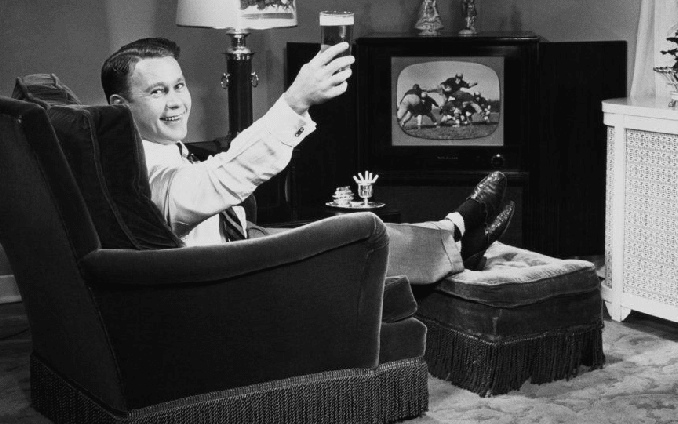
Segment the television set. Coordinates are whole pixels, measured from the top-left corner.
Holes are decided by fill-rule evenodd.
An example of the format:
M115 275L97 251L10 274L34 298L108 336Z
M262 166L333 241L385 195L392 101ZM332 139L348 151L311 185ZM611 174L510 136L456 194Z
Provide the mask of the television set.
M357 83L358 139L364 165L374 171L393 177L422 178L443 173L481 173L494 169L519 173L527 169L526 161L532 129L537 85L536 71L539 39L532 33L511 33L510 35L490 34L471 36L410 37L379 35L358 38L355 46Z

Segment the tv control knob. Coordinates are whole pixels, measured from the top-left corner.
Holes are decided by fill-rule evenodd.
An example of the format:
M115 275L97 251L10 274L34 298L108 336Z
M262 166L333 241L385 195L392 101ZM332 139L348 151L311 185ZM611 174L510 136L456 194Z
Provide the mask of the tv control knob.
M499 154L495 154L490 160L490 164L495 168L500 168L504 167L505 163L505 159L503 155Z

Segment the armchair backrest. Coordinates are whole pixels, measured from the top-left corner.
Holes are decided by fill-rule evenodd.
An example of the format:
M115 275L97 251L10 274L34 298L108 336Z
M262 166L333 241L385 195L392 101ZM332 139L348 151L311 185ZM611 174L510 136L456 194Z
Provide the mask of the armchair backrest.
M182 247L182 241L174 235L167 223L151 200L145 157L140 135L129 109L126 105L82 105L74 93L53 74L34 74L17 78L12 97L39 105L44 108L86 203L103 248L159 249ZM243 202L249 221L256 222L256 201L253 195ZM205 159L209 151L188 145L190 151L198 153L199 159Z
M88 106L79 104L75 95L52 74L36 74L17 79L13 97L37 104L45 110L88 209L102 246L106 248L156 249L181 247L182 243L173 233L150 198L150 190L141 139L129 108L123 105Z
M82 258L100 247L99 239L86 206L44 109L37 105L0 96L0 216L0 242L5 248L17 281L30 281L30 284L18 284L27 311L33 337L33 351L57 370L73 377L86 388L96 387L96 381L115 381L116 375L101 375L115 369L114 362L92 298L83 281L79 267ZM123 398L111 388L111 394L96 394L112 402Z

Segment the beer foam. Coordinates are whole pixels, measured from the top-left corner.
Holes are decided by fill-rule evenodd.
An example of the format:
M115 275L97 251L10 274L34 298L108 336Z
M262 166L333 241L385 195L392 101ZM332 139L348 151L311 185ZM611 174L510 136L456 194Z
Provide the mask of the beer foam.
M336 14L329 14L321 13L319 17L321 27L322 26L329 26L350 25L354 25L354 14L349 12L340 12Z

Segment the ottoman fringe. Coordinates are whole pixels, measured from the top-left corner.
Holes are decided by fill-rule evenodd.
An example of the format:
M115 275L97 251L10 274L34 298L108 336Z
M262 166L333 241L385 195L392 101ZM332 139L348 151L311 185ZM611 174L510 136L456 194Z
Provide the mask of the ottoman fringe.
M602 341L603 322L572 328L558 329L541 334L491 341L460 332L423 317L417 317L427 325L427 348L425 357L431 374L437 378L449 381L457 386L485 397L506 393L513 390L518 390L528 379L534 384L540 384L562 379L570 379L578 374L580 365L585 365L593 369L601 368L605 362Z

